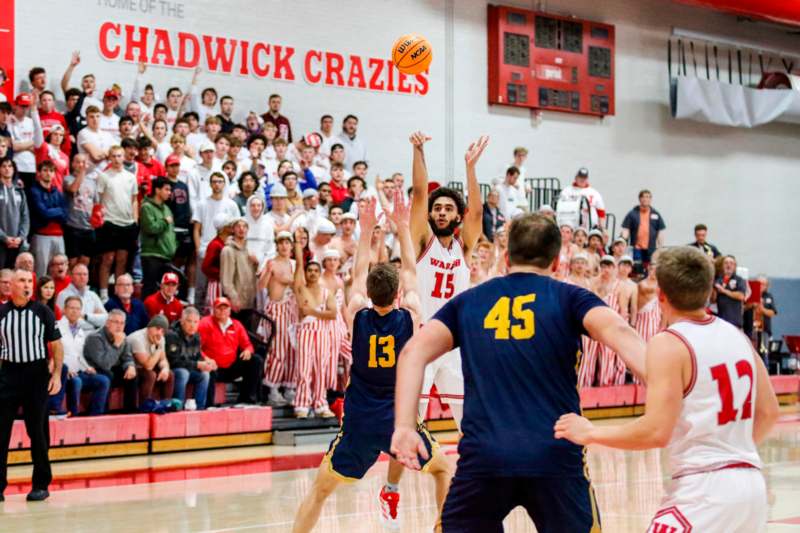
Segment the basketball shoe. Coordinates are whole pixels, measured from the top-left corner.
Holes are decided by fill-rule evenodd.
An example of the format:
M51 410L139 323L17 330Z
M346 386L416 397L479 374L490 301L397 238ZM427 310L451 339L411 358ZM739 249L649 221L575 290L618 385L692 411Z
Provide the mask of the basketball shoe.
M381 512L381 521L383 525L389 529L396 530L400 530L400 524L397 510L399 505L400 495L398 492L388 492L385 486L383 486L379 495L379 500Z

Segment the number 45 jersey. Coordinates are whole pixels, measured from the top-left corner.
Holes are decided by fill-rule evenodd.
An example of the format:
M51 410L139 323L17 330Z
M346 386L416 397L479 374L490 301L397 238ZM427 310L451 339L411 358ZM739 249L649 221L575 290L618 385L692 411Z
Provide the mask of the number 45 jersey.
M670 468L673 478L738 466L762 467L753 437L753 418L756 393L756 365L751 344L735 326L713 316L703 321L681 321L670 326L666 331L680 339L687 346L692 358L692 379L684 394L682 409L669 446Z
M581 335L586 333L583 324L584 316L593 308L606 305L597 296L585 289L532 273L516 273L490 280L464 292L445 304L433 318L443 323L451 331L455 347L460 348L464 381L464 413L459 451L458 473L477 477L584 476L583 448L564 440L556 440L553 435L554 424L562 414L570 412L580 413L580 401L577 385L577 370L581 355Z

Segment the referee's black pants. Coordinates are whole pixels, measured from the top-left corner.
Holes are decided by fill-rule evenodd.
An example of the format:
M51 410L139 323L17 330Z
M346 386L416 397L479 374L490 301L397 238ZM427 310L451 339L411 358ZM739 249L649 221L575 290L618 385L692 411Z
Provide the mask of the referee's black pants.
M52 478L51 469L48 454L49 445L48 408L48 387L50 376L47 359L28 363L11 363L4 361L0 362L0 495L7 487L7 461L12 428L18 409L22 407L25 426L31 441L31 452L33 463L32 490L47 490Z

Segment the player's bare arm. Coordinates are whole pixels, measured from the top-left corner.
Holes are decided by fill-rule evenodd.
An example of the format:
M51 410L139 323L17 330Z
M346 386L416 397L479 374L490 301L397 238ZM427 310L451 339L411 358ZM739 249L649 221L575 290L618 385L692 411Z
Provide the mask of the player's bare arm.
M465 251L467 258L476 244L482 233L482 216L483 212L480 189L475 168L481 156L489 141L489 137L484 135L470 145L465 154L468 202L466 211L463 222L463 239Z
M555 438L567 439L579 445L598 444L622 449L639 450L665 447L669 442L681 411L684 391L692 379L692 365L689 350L683 342L670 333L662 333L652 338L647 347L647 372L649 379L645 414L633 422L617 426L595 426L585 418L573 413L563 415L555 424Z
M626 365L642 382L646 382L647 375L645 365L645 342L621 316L609 308L603 306L594 308L586 314L583 322L584 326L591 337L614 350L622 358Z
M766 368L760 356L754 352L754 360L756 367L756 392L753 431L753 439L757 445L763 442L779 417L779 404Z
M398 358L396 387L395 392L395 431L393 435L391 450L400 462L409 468L420 470L417 454L424 458L428 457L427 451L416 430L419 396L421 391L425 366L453 348L453 338L451 332L443 323L437 320L432 320L420 329L406 345Z
M359 204L359 221L361 228L352 275L352 282L350 294L350 300L347 307L346 320L351 332L353 318L357 312L368 305L366 282L370 263L372 233L377 223L375 214L376 198L369 197Z
M393 198L393 209L384 211L397 230L397 237L400 243L401 262L400 281L404 290L403 305L411 313L415 328L419 326L419 299L417 291L416 262L415 254L409 226L410 214L410 206L404 202L403 194L400 189L396 189Z
M410 226L412 242L414 243L416 256L421 253L431 236L431 231L428 221L428 176L423 145L432 138L419 131L411 134L410 139L413 149L412 184L412 200Z

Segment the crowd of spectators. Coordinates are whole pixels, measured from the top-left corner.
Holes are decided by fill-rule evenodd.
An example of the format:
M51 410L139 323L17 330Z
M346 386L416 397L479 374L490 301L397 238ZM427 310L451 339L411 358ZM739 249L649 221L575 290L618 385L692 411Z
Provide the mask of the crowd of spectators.
M397 189L408 199L404 176L370 177L367 144L359 133L357 115L342 116L338 133L333 115L320 116L319 132L298 133L283 113L281 95L268 95L263 113L237 114L235 98L199 84L203 74L197 69L187 90L148 84L146 66L140 63L129 91L116 83L101 87L93 74L84 72L77 87L72 79L80 67L80 54L75 52L56 89L44 68L30 69L26 89L0 106L0 302L9 301L14 268L34 273L35 299L51 310L64 343L63 389L49 401L52 413L95 414L106 412L111 389L121 387L125 411L144 409L157 399L176 399L178 408L203 409L215 404L215 382L237 382L238 403L268 402L275 406L293 405L296 416L333 416L328 402L345 388L351 351L342 314L359 233L359 205L369 196L377 199L380 223L372 235L371 261L400 261L393 225L379 213L393 209L388 201ZM589 169L579 168L572 184L560 191L555 208L543 205L540 210L559 222L563 241L557 278L592 289L648 338L661 327L651 263L667 227L661 214L651 206L652 193L641 191L638 205L625 216L620 236L607 235L604 198L589 183ZM494 181L483 206L483 237L470 261L473 285L504 272L508 223L529 207L525 148L517 147L503 177ZM744 326L746 281L737 276L735 260L728 255L720 264L713 302L722 318ZM613 384L627 379L621 360L586 339L582 385ZM707 228L699 224L694 245L715 258L720 252L705 240ZM766 329L775 311L771 295L757 311Z

